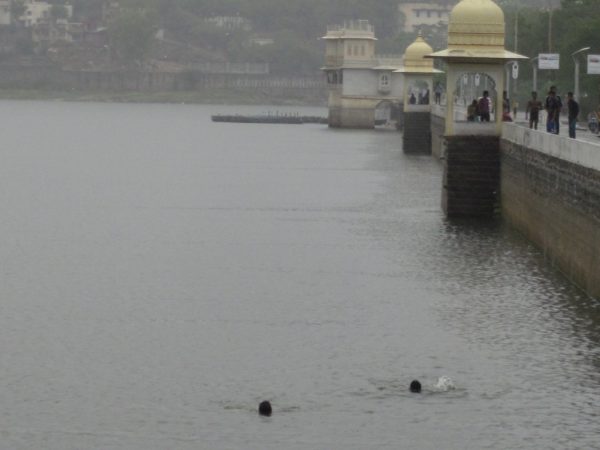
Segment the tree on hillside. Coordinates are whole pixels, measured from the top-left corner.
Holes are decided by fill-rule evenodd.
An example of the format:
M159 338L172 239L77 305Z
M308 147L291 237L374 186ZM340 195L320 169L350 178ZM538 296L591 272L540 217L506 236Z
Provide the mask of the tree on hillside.
M62 19L66 19L70 16L69 15L67 8L63 5L59 4L54 4L50 9L50 17L55 21Z
M10 5L10 8L11 16L17 19L21 17L25 12L26 11L25 0L13 0Z
M149 53L154 42L154 37L157 29L155 21L151 18L149 14L141 10L137 10L125 9L110 23L108 28L109 40L113 56L122 61L142 63Z
M557 49L561 54L561 81L567 90L573 90L574 62L570 56L573 52L586 47L590 47L588 54L600 54L600 45L598 39L598 32L600 28L600 0L563 0L560 14L555 26L555 30ZM585 69L585 53L579 56L581 61L580 90L582 96L579 100L584 110L595 109L600 103L600 77L596 75L587 75ZM565 17L569 20L561 20L560 17Z

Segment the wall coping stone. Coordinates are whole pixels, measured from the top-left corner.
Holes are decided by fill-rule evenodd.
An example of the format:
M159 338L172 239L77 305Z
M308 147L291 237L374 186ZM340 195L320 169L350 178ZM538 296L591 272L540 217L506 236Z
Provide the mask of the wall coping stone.
M535 130L509 122L503 122L501 139L535 150L544 154L588 168L600 171L600 141L598 144L556 135L540 130Z

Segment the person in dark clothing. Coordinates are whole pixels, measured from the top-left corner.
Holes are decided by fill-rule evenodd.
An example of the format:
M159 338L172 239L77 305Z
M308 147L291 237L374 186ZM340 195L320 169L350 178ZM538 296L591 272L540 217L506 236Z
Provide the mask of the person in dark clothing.
M440 83L437 83L434 89L435 98L435 102L436 104L440 104L441 102L441 95L443 91L443 88Z
M579 104L574 100L572 92L568 92L567 97L568 114L569 136L571 138L576 138L576 128L577 120L579 113Z
M529 128L537 130L538 123L539 117L539 112L542 108L542 103L537 98L537 92L533 91L531 94L532 96L527 105L526 112L529 116Z
M559 134L560 118L560 114L563 105L560 96L557 95L556 90L556 86L551 86L545 101L545 108L547 112L547 131L555 134Z
M508 97L507 91L503 91L502 108L502 120L505 121L512 121L512 119L510 115L510 100Z
M476 99L474 99L471 104L467 109L467 120L472 122L476 121L479 114L478 113L478 103Z

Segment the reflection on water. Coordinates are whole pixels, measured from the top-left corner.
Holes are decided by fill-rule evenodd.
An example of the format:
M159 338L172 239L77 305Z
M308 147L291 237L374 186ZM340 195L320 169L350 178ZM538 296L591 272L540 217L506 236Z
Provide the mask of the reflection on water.
M5 127L0 169L0 250L3 256L0 289L0 336L3 358L1 398L4 409L0 431L5 448L92 448L163 449L167 448L326 449L405 448L425 449L594 448L600 439L598 428L600 318L598 301L585 296L545 262L540 252L501 222L446 221L440 211L441 167L432 157L403 155L396 132L331 130L319 125L212 124L209 114L258 111L183 105L126 105L0 102ZM255 408L265 398L275 406L272 418L259 418ZM423 394L411 394L407 387L412 379L422 380ZM23 134L22 120L40 125ZM450 377L455 390L440 382L440 377ZM323 110L305 110L306 115L323 115Z

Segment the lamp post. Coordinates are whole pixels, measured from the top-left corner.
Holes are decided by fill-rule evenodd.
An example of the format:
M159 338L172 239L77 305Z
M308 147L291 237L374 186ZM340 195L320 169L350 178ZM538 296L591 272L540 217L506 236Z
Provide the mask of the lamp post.
M533 87L532 91L537 93L537 69L538 71L537 64L537 60L539 59L539 55L530 60L532 64L533 72L533 78L532 76L533 82Z
M516 62L512 60L505 63L505 89L507 93L507 95L510 95L510 86L511 72L513 65ZM516 83L516 78L515 81Z
M592 47L584 47L572 53L571 55L573 59L575 66L575 77L574 96L578 101L579 99L579 71L580 63L579 59L575 56L579 54L588 51Z
M519 18L519 14L520 8L518 7L517 6L515 14L514 35L514 52L517 53L518 51L518 40ZM513 90L516 97L517 87L517 77L516 79L515 77Z

